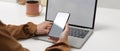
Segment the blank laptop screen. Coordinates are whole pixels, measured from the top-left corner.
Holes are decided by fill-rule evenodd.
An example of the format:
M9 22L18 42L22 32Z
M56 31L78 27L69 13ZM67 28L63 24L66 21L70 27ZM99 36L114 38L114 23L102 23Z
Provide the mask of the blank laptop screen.
M93 28L94 22L94 15L95 17L94 13L95 15L94 11L95 13L96 0L48 0L47 7L46 18L47 16L46 20L51 20L52 22L55 18L58 12L66 12L70 13L70 16L69 23L74 25L86 27Z

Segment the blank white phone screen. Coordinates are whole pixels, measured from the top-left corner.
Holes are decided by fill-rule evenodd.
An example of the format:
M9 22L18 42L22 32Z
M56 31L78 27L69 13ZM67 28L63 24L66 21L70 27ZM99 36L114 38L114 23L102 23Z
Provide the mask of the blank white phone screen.
M58 12L58 14L57 14L51 29L49 33L49 37L50 36L54 37L59 38L60 35L64 29L65 26L67 21L68 21L69 15L69 13Z

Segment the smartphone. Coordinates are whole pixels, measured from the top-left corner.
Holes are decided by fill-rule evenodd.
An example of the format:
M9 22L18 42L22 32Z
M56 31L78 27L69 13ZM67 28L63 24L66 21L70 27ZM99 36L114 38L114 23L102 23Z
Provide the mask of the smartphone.
M52 26L50 31L48 35L51 37L59 39L60 35L64 30L66 23L67 23L70 16L70 14L69 13L59 12L58 12Z

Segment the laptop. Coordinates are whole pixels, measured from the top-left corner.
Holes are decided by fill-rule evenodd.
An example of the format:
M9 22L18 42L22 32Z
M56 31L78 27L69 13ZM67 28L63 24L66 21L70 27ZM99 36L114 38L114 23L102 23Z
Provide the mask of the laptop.
M68 39L69 44L71 47L80 48L82 47L92 34L94 29L95 17L96 12L97 0L48 0L47 3L46 15L45 20L48 21L54 21L55 18L58 12L66 12L70 13L71 16L70 17L68 23L69 21L70 33ZM38 39L50 42L50 40L48 40L48 36L41 36L43 37L38 37Z

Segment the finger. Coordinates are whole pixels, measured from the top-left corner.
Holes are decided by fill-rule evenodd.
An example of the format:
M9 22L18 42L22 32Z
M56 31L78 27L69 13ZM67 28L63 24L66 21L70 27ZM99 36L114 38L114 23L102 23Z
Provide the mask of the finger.
M46 29L50 30L52 26L53 25L48 25L47 24Z
M45 21L48 22L53 23L50 21Z
M52 27L52 24L49 22L47 22L43 24L43 28L47 29L47 27Z
M49 37L48 39L52 41L54 43L58 42L56 41L58 40L53 39L55 38Z
M48 27L52 27L52 25L48 25Z
M46 34L48 34L50 30L46 29L45 32L46 30Z
M48 21L44 22L48 24L53 24L53 22Z
M67 22L65 28L64 32L69 31L69 26Z
M50 37L52 41L53 39L55 43L56 42L59 40L53 37Z
M46 36L49 32L49 30L45 29L41 31L40 34L45 34Z
M48 30L52 29L50 28L52 27L47 27Z

